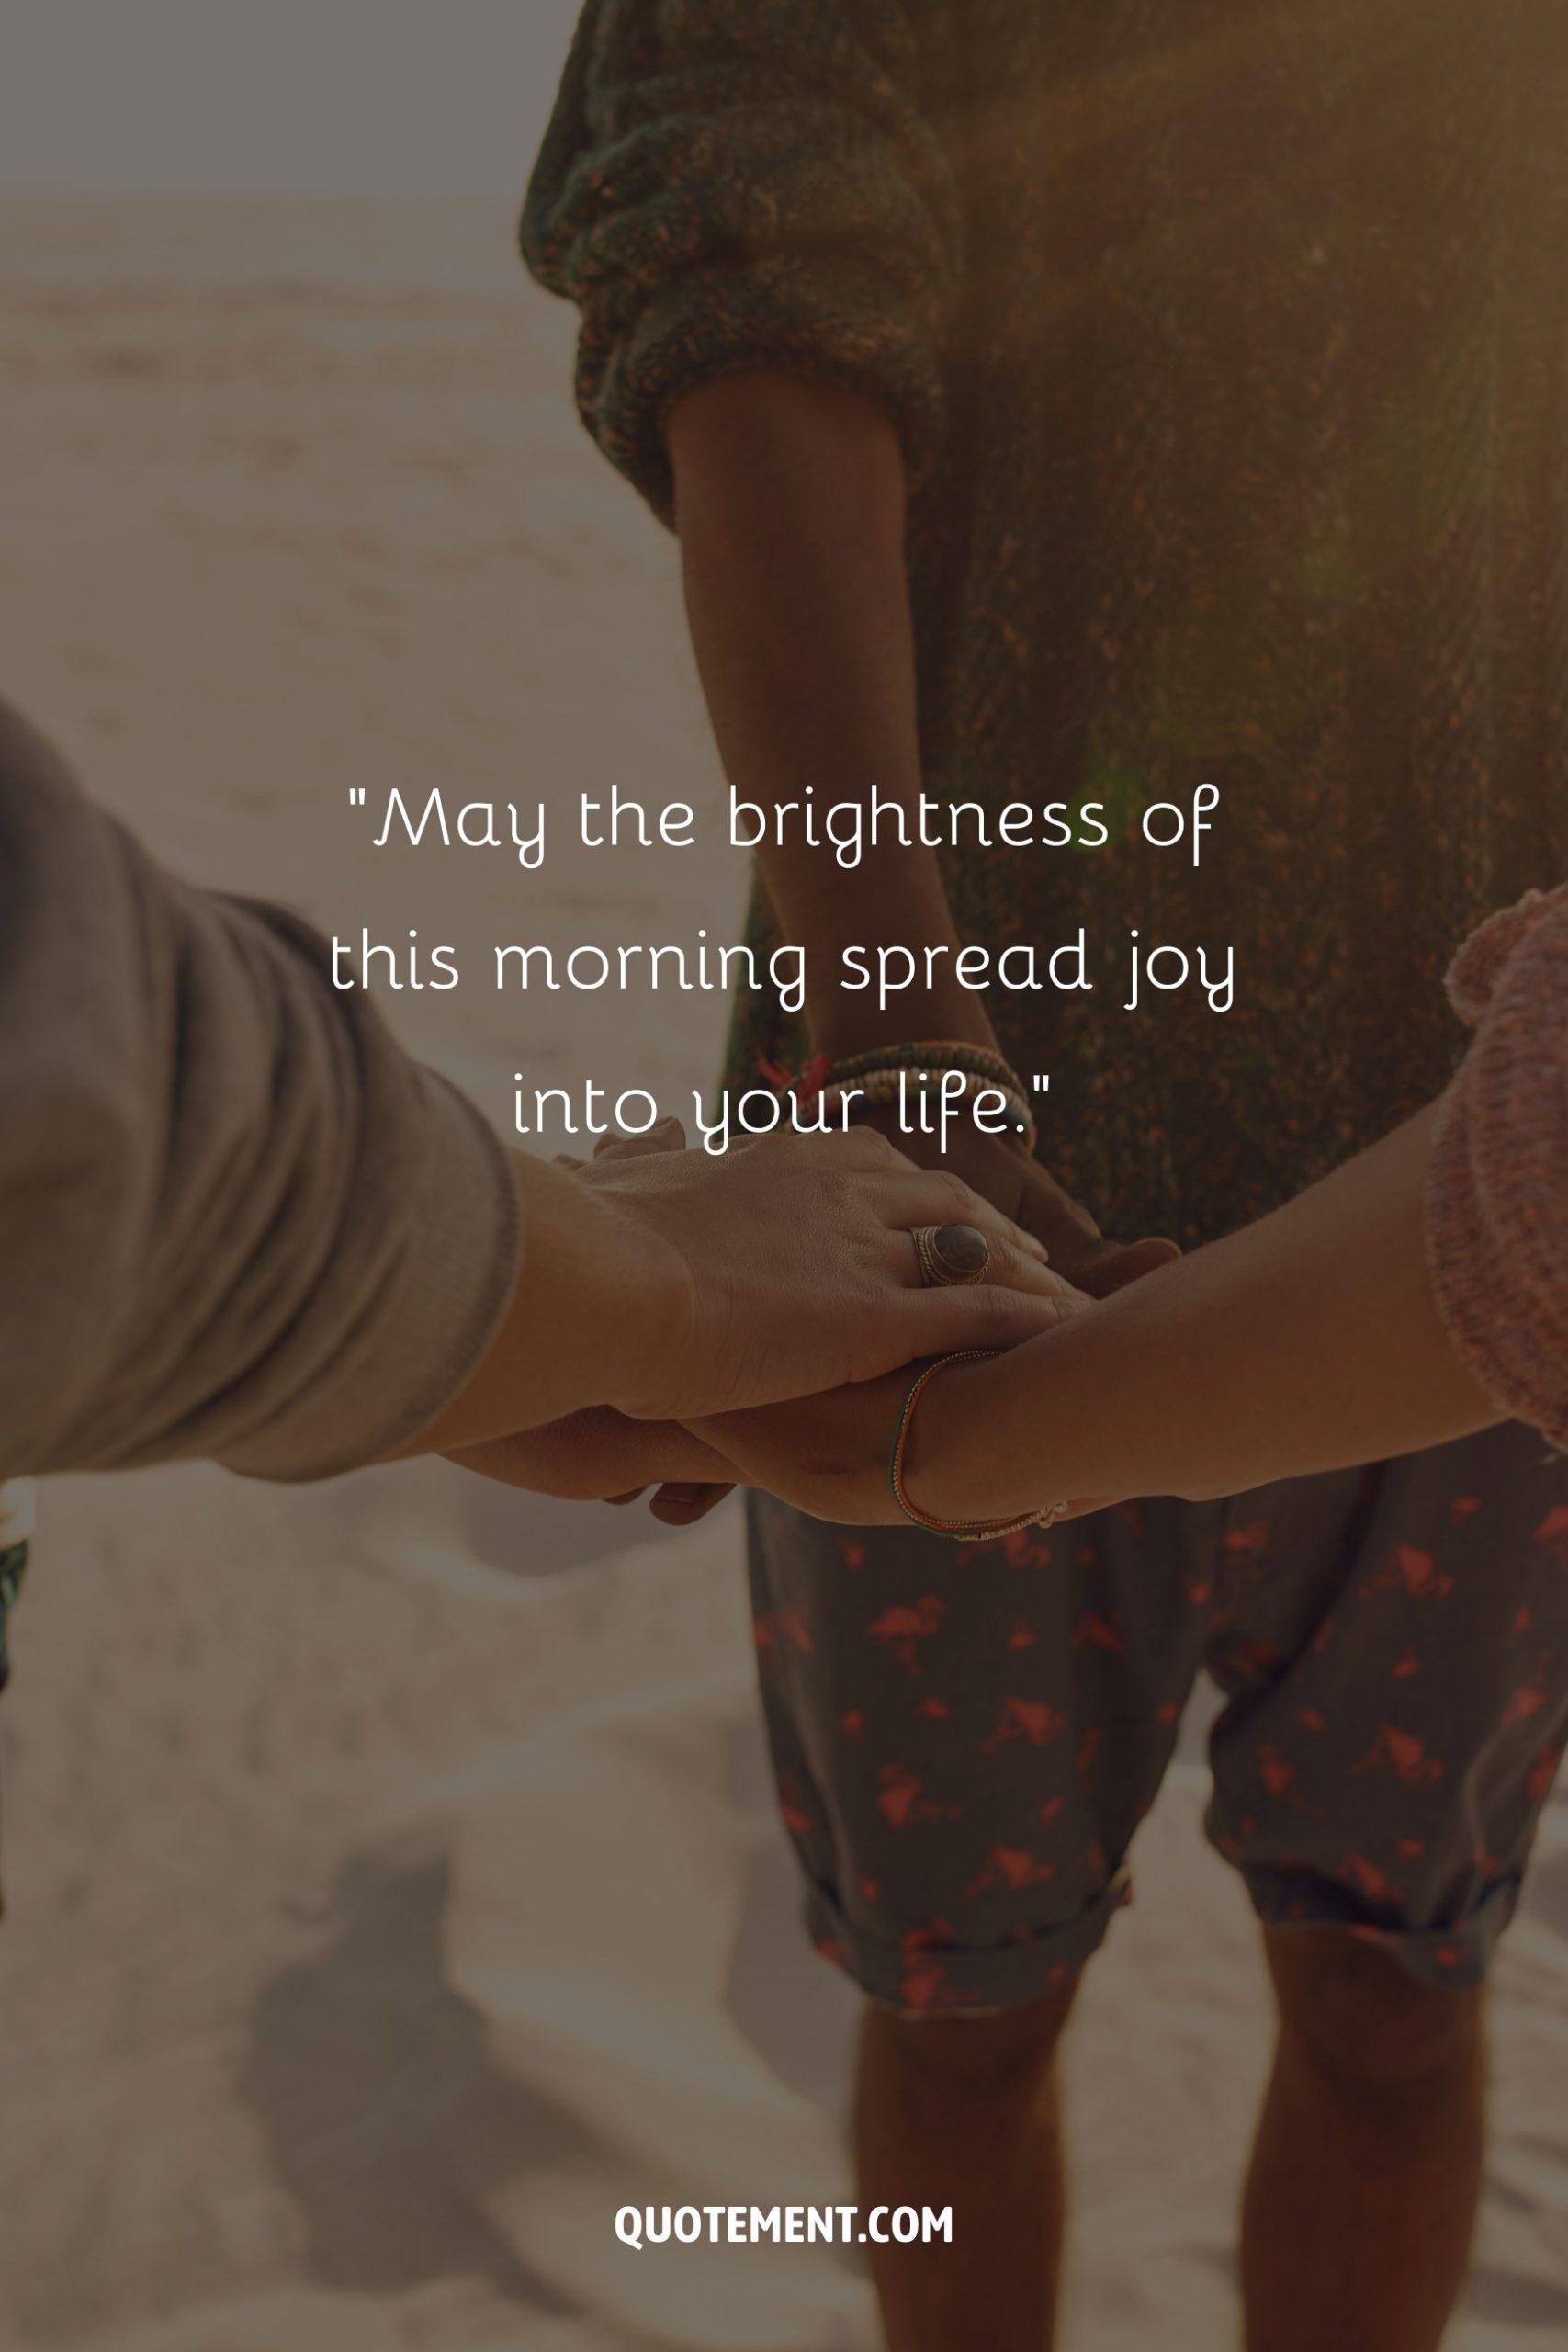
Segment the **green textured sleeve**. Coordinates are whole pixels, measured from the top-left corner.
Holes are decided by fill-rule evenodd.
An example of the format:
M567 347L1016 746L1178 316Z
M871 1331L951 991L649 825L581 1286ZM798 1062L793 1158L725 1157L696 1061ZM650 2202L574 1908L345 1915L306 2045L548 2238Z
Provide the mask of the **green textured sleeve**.
M578 304L582 319L576 381L581 413L599 446L666 520L673 494L663 428L675 401L708 378L758 368L796 373L868 393L894 415L915 481L928 470L942 434L942 336L957 254L956 211L945 157L918 103L919 55L905 9L888 0L588 0L525 202L521 236L525 260L541 285Z

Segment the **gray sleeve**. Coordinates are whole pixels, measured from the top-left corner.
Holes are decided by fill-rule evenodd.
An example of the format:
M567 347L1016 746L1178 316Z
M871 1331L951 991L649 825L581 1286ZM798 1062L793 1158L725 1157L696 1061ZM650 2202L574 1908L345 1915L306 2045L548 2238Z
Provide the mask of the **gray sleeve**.
M324 943L279 909L212 895L170 877L123 829L85 799L49 745L0 705L0 1476L209 1457L249 1475L291 1481L324 1477L375 1459L419 1432L460 1388L489 1346L509 1301L522 1246L517 1193L500 1138L465 1098L401 1052L362 995L334 990Z

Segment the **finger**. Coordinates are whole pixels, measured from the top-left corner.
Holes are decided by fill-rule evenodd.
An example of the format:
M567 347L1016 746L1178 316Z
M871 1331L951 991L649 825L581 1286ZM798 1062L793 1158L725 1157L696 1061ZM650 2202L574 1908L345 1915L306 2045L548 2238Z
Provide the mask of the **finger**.
M580 1157L570 1154L562 1153L554 1156L554 1164L570 1172L579 1173L589 1164Z
M696 1485L667 1483L659 1489L649 1506L651 1514L664 1524L679 1527L694 1525L707 1516L736 1490L732 1485Z
M854 1172L874 1174L899 1170L909 1164L893 1143L873 1125L855 1124L843 1133L828 1137L808 1139L820 1150L831 1155L830 1165Z
M1092 1311L1093 1302L1072 1290L1033 1293L983 1285L968 1289L931 1289L908 1294L906 1314L911 1356L949 1352L966 1348L1001 1349L1016 1345L1055 1329L1081 1313Z
M1149 1238L1129 1245L1114 1245L1083 1270L1082 1285L1097 1297L1106 1297L1179 1259L1182 1254L1179 1245L1167 1238Z
M646 1487L640 1487L627 1492L605 1497L604 1501L612 1508L622 1509L634 1505L641 1499L648 1490Z
M596 1161L632 1159L685 1150L686 1147L685 1130L679 1120L671 1116L661 1119L643 1136L629 1136L615 1133L604 1136L596 1145L593 1157Z
M1068 1295L1073 1287L1010 1227L1005 1218L993 1217L988 1226L981 1227L989 1254L981 1283L968 1287L1007 1290L1054 1297ZM887 1265L895 1280L903 1287L911 1287L909 1271L912 1267L914 1286L920 1285L923 1274L912 1234L895 1231L886 1236Z
M879 1188L878 1200L888 1226L912 1231L915 1227L956 1223L971 1224L989 1238L999 1237L1043 1264L1050 1260L1046 1244L975 1191L953 1171L923 1171L908 1167Z
M990 1254L984 1279L984 1287L1060 1298L1079 1295L1065 1276L1052 1267L1037 1247L1031 1246L1031 1238L1005 1227L1002 1230L987 1232Z

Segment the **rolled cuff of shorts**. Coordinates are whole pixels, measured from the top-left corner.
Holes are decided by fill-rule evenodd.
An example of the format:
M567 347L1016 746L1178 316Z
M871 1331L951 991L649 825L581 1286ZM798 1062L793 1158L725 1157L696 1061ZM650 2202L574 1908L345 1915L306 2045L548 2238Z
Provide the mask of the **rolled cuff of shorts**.
M1493 1955L1517 1906L1522 1881L1514 1875L1495 1883L1463 1918L1452 1924L1428 1928L1404 1927L1372 1918L1349 1889L1311 1872L1278 1871L1243 1865L1239 1868L1257 1917L1269 1929L1334 1927L1389 1954L1420 1984L1450 1990L1472 1989L1486 1982Z
M873 2000L908 2015L938 2016L956 2011L1001 2010L1022 2007L1045 1996L1087 1963L1104 1940L1114 1915L1132 1900L1131 1878L1123 1868L1088 1908L1070 1920L997 1946L908 1950L901 1940L884 1938L847 1919L829 1889L810 1886L804 1905L807 1926L816 1949Z

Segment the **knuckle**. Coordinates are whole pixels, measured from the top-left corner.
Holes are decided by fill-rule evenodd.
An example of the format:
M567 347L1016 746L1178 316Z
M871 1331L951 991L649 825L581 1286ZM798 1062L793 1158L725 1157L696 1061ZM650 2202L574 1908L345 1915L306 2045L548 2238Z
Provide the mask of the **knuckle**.
M1027 1279L1028 1262L1010 1238L992 1233L987 1236L989 1255L986 1269L983 1287L993 1289L1023 1287Z
M1017 1294L1002 1283L992 1281L976 1287L966 1295L974 1303L974 1313L978 1322L993 1327L1010 1319L1016 1311L1018 1301Z
M859 1189L853 1180L852 1171L841 1167L830 1166L824 1170L819 1181L822 1200L838 1215L842 1215L852 1202L859 1199Z
M852 1130L850 1138L855 1157L855 1165L866 1172L880 1172L891 1170L899 1164L900 1156L892 1142L878 1131L868 1127L858 1127Z

